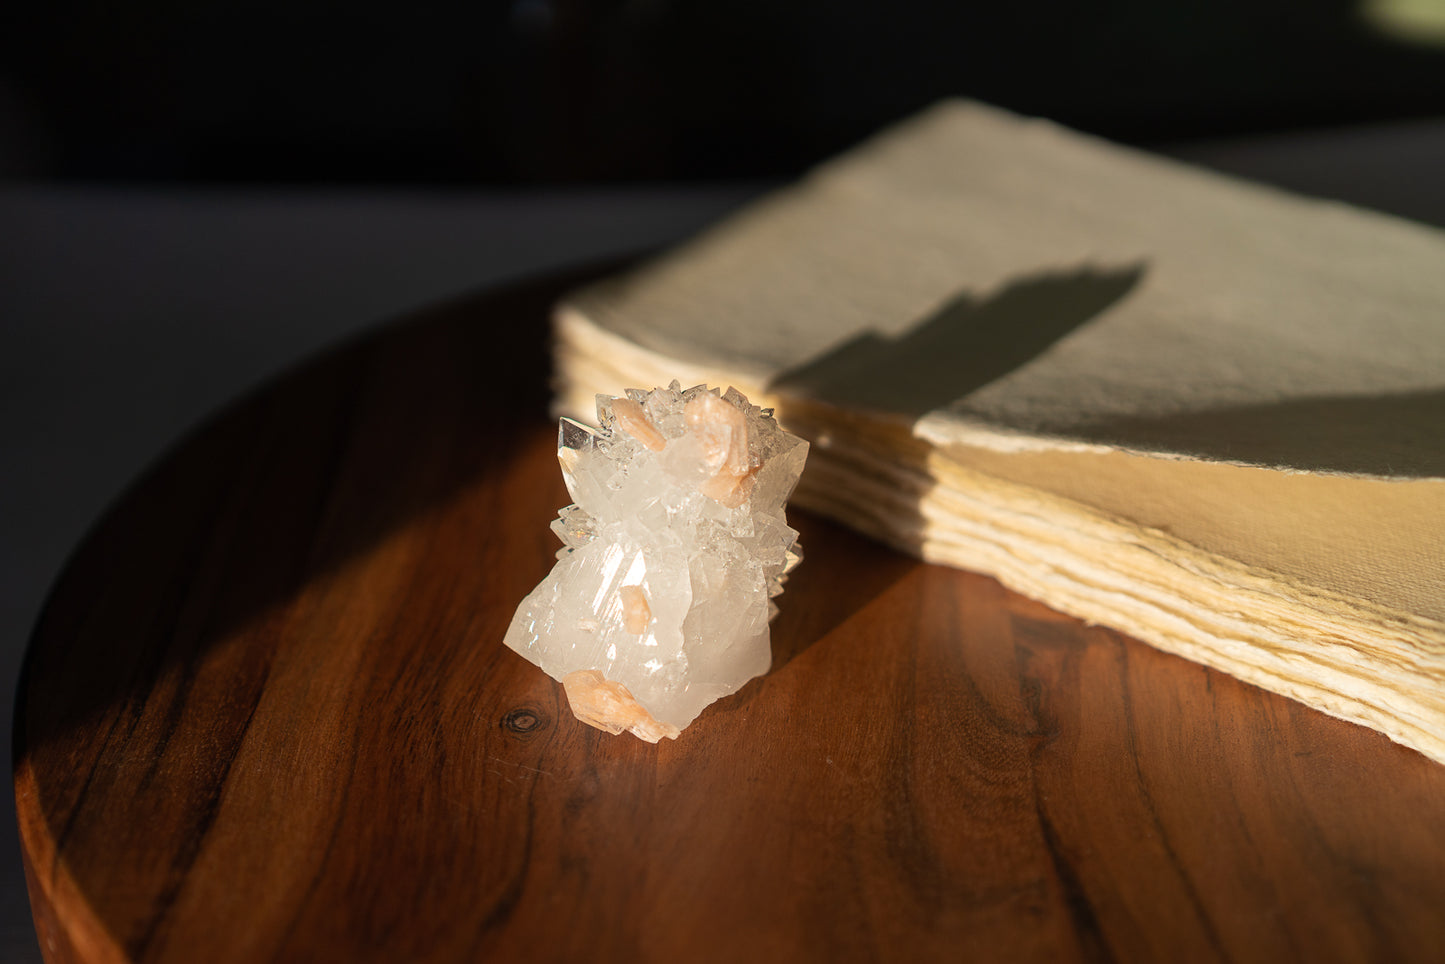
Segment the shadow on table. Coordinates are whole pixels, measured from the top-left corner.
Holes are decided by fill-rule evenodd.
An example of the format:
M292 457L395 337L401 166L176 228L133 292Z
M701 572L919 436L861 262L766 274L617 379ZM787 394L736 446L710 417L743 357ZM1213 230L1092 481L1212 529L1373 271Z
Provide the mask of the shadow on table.
M790 510L790 523L800 531L799 543L807 555L802 565L789 575L785 593L780 599L780 612L772 625L772 672L776 673L887 592L896 583L920 564L916 559L885 547L816 514Z

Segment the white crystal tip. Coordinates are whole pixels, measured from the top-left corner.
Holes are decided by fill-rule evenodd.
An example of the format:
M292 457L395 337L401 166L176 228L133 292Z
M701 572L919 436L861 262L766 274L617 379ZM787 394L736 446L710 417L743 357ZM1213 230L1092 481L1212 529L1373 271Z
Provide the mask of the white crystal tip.
M668 387L597 398L600 431L566 418L559 425L558 457L572 501L551 525L563 544L552 572L520 603L505 642L563 684L576 717L611 734L626 730L649 742L676 737L707 705L766 671L771 661L768 623L788 573L801 558L796 532L786 524L784 508L806 462L807 442L780 429L770 411L753 405L735 389L681 388L676 380Z

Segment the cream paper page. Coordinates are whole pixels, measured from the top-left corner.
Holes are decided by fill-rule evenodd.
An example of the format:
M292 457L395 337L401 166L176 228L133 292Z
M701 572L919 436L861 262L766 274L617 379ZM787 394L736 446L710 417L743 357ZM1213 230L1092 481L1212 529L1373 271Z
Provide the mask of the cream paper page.
M1224 179L975 104L951 101L897 127L642 270L571 298L568 309L651 355L726 374L743 387L886 416L978 471L1043 489L1261 569L1439 624L1445 615L1445 236L1400 220Z

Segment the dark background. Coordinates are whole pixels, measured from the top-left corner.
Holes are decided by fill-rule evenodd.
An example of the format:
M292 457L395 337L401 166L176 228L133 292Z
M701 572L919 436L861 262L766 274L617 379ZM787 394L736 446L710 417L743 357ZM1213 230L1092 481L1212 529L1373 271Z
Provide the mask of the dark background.
M5 15L0 38L0 173L94 180L487 184L498 185L785 177L944 95L967 95L1127 142L1144 145L1445 114L1445 13L1437 0L1115 0L990 3L739 0L706 3L681 0L436 0L403 4L309 0L149 0L55 0L27 4ZM1403 6L1434 17L1434 31L1410 31L1388 12Z

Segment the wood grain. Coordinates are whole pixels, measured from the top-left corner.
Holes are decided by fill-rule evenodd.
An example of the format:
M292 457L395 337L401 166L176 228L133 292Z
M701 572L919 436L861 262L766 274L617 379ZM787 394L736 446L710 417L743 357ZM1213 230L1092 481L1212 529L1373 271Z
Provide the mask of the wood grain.
M54 591L32 642L18 702L15 781L23 844L40 942L50 961L1254 960L1441 960L1445 950L1445 770L1377 735L1040 607L979 576L919 564L811 516L796 516L808 556L780 603L773 672L708 711L674 743L605 736L572 720L558 685L500 644L515 605L553 563L548 521L566 500L546 414L545 314L554 297L585 277L578 273L465 299L376 331L267 386L206 424L120 499L78 551Z

